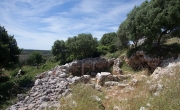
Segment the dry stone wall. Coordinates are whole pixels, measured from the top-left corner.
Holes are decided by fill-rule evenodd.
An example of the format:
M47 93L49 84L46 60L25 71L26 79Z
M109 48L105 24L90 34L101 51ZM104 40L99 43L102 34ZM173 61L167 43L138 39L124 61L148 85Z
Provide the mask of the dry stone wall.
M102 58L88 58L90 59L86 59L78 61L77 61L60 66L56 66L56 67L48 71L42 73L36 76L36 81L35 79L34 86L25 94L18 94L18 102L7 109L8 110L34 110L51 109L49 108L53 107L57 108L60 107L59 102L60 98L67 95L71 90L70 88L69 90L69 85L79 82L88 83L90 79L90 75L92 75L92 73L96 73L98 72L105 71L112 67L115 59L110 59L110 60ZM117 70L117 65L115 62L116 66L115 66ZM115 61L118 62L118 66L120 61Z
M113 66L114 62L114 59L97 58L96 58L88 58L86 59L75 61L71 63L65 65L67 69L67 71L73 75L78 76L85 75L83 74L93 75L93 73L95 73L105 71L109 71L109 69Z

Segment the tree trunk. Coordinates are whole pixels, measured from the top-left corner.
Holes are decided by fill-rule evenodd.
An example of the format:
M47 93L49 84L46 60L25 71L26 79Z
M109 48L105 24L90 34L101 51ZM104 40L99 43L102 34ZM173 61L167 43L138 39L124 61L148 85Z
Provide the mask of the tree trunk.
M37 69L39 69L38 63L36 66Z
M163 35L163 33L161 33L158 39L157 44L158 48L160 45L161 39Z
M162 32L159 37L157 43L158 48L159 47L161 42L161 38L162 38L164 34L168 34L167 31L168 30L166 30Z
M137 46L137 41L132 42L134 43L134 48L138 47Z

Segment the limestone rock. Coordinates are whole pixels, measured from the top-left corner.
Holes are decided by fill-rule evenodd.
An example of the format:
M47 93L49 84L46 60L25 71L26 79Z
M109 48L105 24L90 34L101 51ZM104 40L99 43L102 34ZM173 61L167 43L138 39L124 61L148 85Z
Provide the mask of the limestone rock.
M140 107L140 110L148 110L148 109L144 107Z
M118 87L123 88L127 87L128 86L130 85L128 84L123 84L119 83L118 86Z
M116 85L120 84L119 83L114 81L108 81L104 83L104 86L108 87Z
M159 92L163 89L163 85L161 84L153 84L155 85L151 85L149 88L149 91L155 95L159 95Z
M104 83L104 82L108 75L112 74L108 72L100 72L102 73L98 73L96 76L97 83L95 83L102 86Z
M25 94L19 94L17 95L18 101L21 101L25 99Z
M29 110L33 109L35 105L36 104L29 104L28 107Z
M122 74L123 73L121 69L120 70L120 66L122 66L122 61L118 58L114 60L114 63L112 73L116 75Z

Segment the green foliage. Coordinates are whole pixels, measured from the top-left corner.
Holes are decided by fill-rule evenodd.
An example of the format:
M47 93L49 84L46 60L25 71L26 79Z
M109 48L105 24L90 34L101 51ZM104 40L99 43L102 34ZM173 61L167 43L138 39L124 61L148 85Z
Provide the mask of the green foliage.
M129 40L127 36L128 33L127 32L128 27L127 26L127 20L124 21L124 23L123 21L119 27L118 32L117 30L117 35L118 39L116 43L117 47L122 50L123 49L127 48L128 46Z
M3 102L7 100L11 99L17 95L18 94L26 91L28 89L26 88L32 87L33 81L34 83L35 77L36 75L48 70L56 66L57 64L58 63L47 62L46 63L40 66L39 69L35 69L35 67L33 66L24 66L21 68L22 70L25 74L20 75L22 76L16 77L16 76L19 70L18 68L13 70L12 69L3 71L4 77L1 76L0 78L0 96L3 96L1 97L0 98L0 103L1 101ZM2 77L3 79L2 81L1 79Z
M38 69L38 65L42 62L42 54L41 54L38 52L33 52L29 57L30 60L32 64L37 66Z
M33 76L27 75L20 77L18 81L17 82L20 88L21 87L31 87L33 83Z
M120 53L121 52L117 51L113 53L108 53L104 56L107 58L118 58L120 54Z
M107 54L108 52L112 53L116 51L117 49L116 40L117 42L117 34L114 32L110 32L112 33L107 33L103 35L99 42L101 44L97 47L98 51L99 52L103 55Z
M101 43L99 44L106 46L110 45L115 44L115 42L117 38L117 34L114 32L110 32L112 33L105 33L102 37L99 42Z
M96 48L98 44L97 38L93 38L91 34L80 34L77 36L75 36L71 38L68 38L67 41L64 42L62 39L61 41L59 40L55 41L53 46L52 47L52 52L53 54L56 58L56 60L59 60L61 65L62 64L63 64L67 62L71 61L75 59L80 59L89 57L93 57L95 55L96 49Z
M62 59L61 58L65 57L66 51L65 42L62 40L57 40L56 42L55 40L53 47L52 45L52 50L51 50L53 55L57 57L58 59Z
M76 36L72 38L70 38L66 41L66 45L68 50L67 51L74 56L74 59L80 59L93 56L93 54L96 50L96 48L98 43L96 38L93 38L91 34L79 34L76 38Z
M1 55L0 60L0 69L3 68L7 68L12 66L13 65L18 63L19 59L18 60L18 56L20 53L20 49L18 48L16 40L15 41L14 36L8 35L8 34L4 27L0 26L0 57Z
M14 69L13 71L9 72L10 77L15 77L17 74L19 70L19 68Z
M112 53L116 51L117 51L117 46L116 48L115 44L112 44L108 46L108 50L111 54Z
M0 83L8 81L10 78L6 75L1 75L0 78Z
M147 42L144 44L145 48L144 49L149 51L150 50L154 47L160 47L160 45L162 38L167 36L168 35L172 36L173 37L179 36L180 32L180 19L179 21L180 13L179 11L180 7L180 1L178 0L152 0L148 1L146 0L139 6L135 6L133 10L128 14L127 18L119 27L117 34L119 39L120 39L121 45L122 47L122 43L127 40L122 40L127 38L130 40L134 43L135 47L137 47L138 40L145 36L147 38ZM127 42L124 43L127 44ZM156 48L159 49L161 48Z
M104 55L108 53L109 48L107 46L101 45L97 47L97 52L101 54L102 55Z

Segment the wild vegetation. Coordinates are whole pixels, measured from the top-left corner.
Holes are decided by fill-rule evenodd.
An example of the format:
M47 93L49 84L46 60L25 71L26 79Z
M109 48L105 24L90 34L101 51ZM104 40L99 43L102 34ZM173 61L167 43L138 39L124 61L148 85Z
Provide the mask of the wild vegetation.
M103 105L100 100L104 97L102 93L94 89L90 86L85 85L81 84L75 84L77 85L72 85L72 96L67 97L63 97L60 101L61 105L61 108L59 109L66 110L93 110L91 109L96 110L103 110L105 109ZM71 102L74 101L74 103Z
M172 57L176 58L180 52L179 35L180 37L180 0L146 0L139 6L135 6L127 16L127 18L120 25L117 32L113 32L105 33L99 41L94 37L91 34L83 33L73 37L69 37L66 41L60 40L55 41L52 47L51 51L25 50L18 47L14 36L8 35L8 33L4 27L0 26L0 102L0 108L4 108L3 107L9 100L14 98L18 94L27 91L32 85L36 75L53 67L58 64L65 64L65 63L89 57L99 57L101 56L109 58L120 58L129 57L135 52L141 50L148 54L156 57L160 57L167 58ZM117 103L123 104L126 109L137 109L148 101L153 105L149 109L165 109L163 110L172 109L178 109L179 103L179 86L172 86L175 85L179 85L178 73L177 76L172 78L172 83L167 84L170 89L165 90L161 95L150 100L152 98L150 94L145 95L141 97L137 98L133 98L127 101L119 102L114 100L108 104ZM86 108L91 108L92 104L97 105L95 109L103 109L103 106L98 102L86 95L82 97L84 99L79 100L80 95L89 94L91 95L100 93L88 87L82 87L82 85L75 85L73 88L74 93L72 95L73 100L79 101L77 107L73 108L78 110ZM145 94L147 89L143 86L145 82L142 81L138 88L136 92L139 93L140 90L144 90ZM134 73L134 71L123 62L122 69L126 71L125 73L130 71ZM63 106L63 109L70 109L66 104ZM64 103L68 103L67 100L62 99L61 102ZM21 68L21 76L17 75ZM179 73L178 67L174 69ZM90 106L84 106L85 103ZM129 47L131 43L133 46ZM101 97L102 93L98 96ZM142 38L144 40L142 43Z

